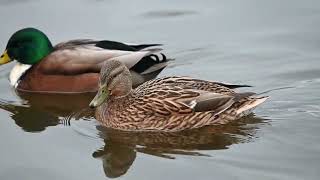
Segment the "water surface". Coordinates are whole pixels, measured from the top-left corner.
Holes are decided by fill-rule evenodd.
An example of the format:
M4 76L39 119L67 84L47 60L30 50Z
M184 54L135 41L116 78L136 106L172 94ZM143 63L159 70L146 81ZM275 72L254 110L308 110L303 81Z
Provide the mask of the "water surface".
M9 86L8 75L13 64L8 64L0 67L0 160L0 179L33 179L104 179L108 178L131 179L264 179L268 180L273 179L318 179L320 175L320 138L319 134L320 100L319 92L320 86L320 2L315 0L299 1L300 0L266 1L247 0L243 1L233 0L224 1L212 0L183 1L161 0L148 1L144 0L127 1L123 0L72 0L68 1L30 0L0 0L0 18L2 23L0 33L0 49L4 49L11 34L20 28L33 26L43 30L54 43L75 38L87 38L117 40L127 42L162 43L168 56L176 58L175 62L160 75L187 75L203 79L234 83L251 84L254 88L244 88L243 91L266 92L271 98L264 104L255 110L255 114L236 122L218 127L210 127L179 133L127 133L109 130L102 127L92 117L92 112L85 108L93 94L66 96L53 96L17 93Z

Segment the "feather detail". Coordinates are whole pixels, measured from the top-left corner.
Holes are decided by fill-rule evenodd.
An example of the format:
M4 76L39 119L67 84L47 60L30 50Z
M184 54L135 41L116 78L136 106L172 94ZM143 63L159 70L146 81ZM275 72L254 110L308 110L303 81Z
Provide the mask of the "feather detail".
M187 129L197 128L208 125L217 125L226 123L241 118L244 112L253 108L267 99L251 96L255 93L236 93L231 89L224 86L219 83L190 78L191 77L181 77L175 76L160 78L148 81L134 89L128 96L118 99L109 101L107 106L103 108L98 108L97 115L105 112L109 115L107 119L102 119L97 116L99 121L109 127L122 130L165 131L179 131Z
M112 41L96 41L88 39L83 39L81 40L74 40L58 44L54 47L55 51L48 55L45 59L40 62L39 70L46 75L79 75L87 73L99 73L104 62L110 60L117 60L123 63L131 70L133 78L133 86L135 87L148 80L155 78L167 65L165 56L161 54L162 59L160 59L158 54L163 49L159 48L149 48L159 44L128 45L123 43Z

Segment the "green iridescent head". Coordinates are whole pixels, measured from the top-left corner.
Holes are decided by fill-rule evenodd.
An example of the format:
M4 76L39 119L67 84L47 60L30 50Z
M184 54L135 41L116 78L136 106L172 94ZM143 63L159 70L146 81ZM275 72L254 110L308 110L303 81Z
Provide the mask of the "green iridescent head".
M7 44L6 49L0 58L0 65L3 64L10 62L13 60L16 60L21 63L26 64L34 64L38 62L45 57L50 53L53 51L53 47L50 41L46 35L42 32L41 31L34 28L26 28L18 31L13 34L9 40Z

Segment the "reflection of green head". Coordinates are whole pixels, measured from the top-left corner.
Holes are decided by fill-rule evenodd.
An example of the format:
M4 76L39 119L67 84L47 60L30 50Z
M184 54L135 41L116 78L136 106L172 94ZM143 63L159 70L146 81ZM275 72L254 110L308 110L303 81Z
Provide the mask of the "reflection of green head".
M7 44L5 53L2 57L5 57L5 54L9 57L6 61L9 62L15 59L16 60L21 63L26 64L34 64L38 62L45 57L50 53L53 51L53 47L50 41L46 35L42 32L34 28L25 28L14 33L9 40ZM3 62L6 63L4 60Z

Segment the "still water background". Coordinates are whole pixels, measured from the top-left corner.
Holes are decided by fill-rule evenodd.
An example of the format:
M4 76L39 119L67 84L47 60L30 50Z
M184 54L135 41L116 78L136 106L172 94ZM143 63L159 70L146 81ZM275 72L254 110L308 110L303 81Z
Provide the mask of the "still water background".
M255 87L242 90L261 92L272 90L266 94L271 97L267 102L255 110L255 114L238 122L215 128L210 127L182 133L165 134L121 133L103 129L91 116L90 112L84 108L92 95L58 97L24 94L16 94L9 85L8 75L13 63L0 67L0 180L28 179L32 180L41 179L104 179L108 178L133 179L266 179L318 179L320 175L320 118L320 65L320 1L285 0L281 1L235 0L220 1L216 0L194 0L190 1L168 0L126 0L71 0L67 1L31 0L0 0L0 49L4 49L8 39L12 33L21 28L32 26L43 30L55 44L61 41L78 38L87 38L117 40L127 42L162 43L168 56L176 58L175 62L160 75L187 75L199 78L234 83L250 84Z

